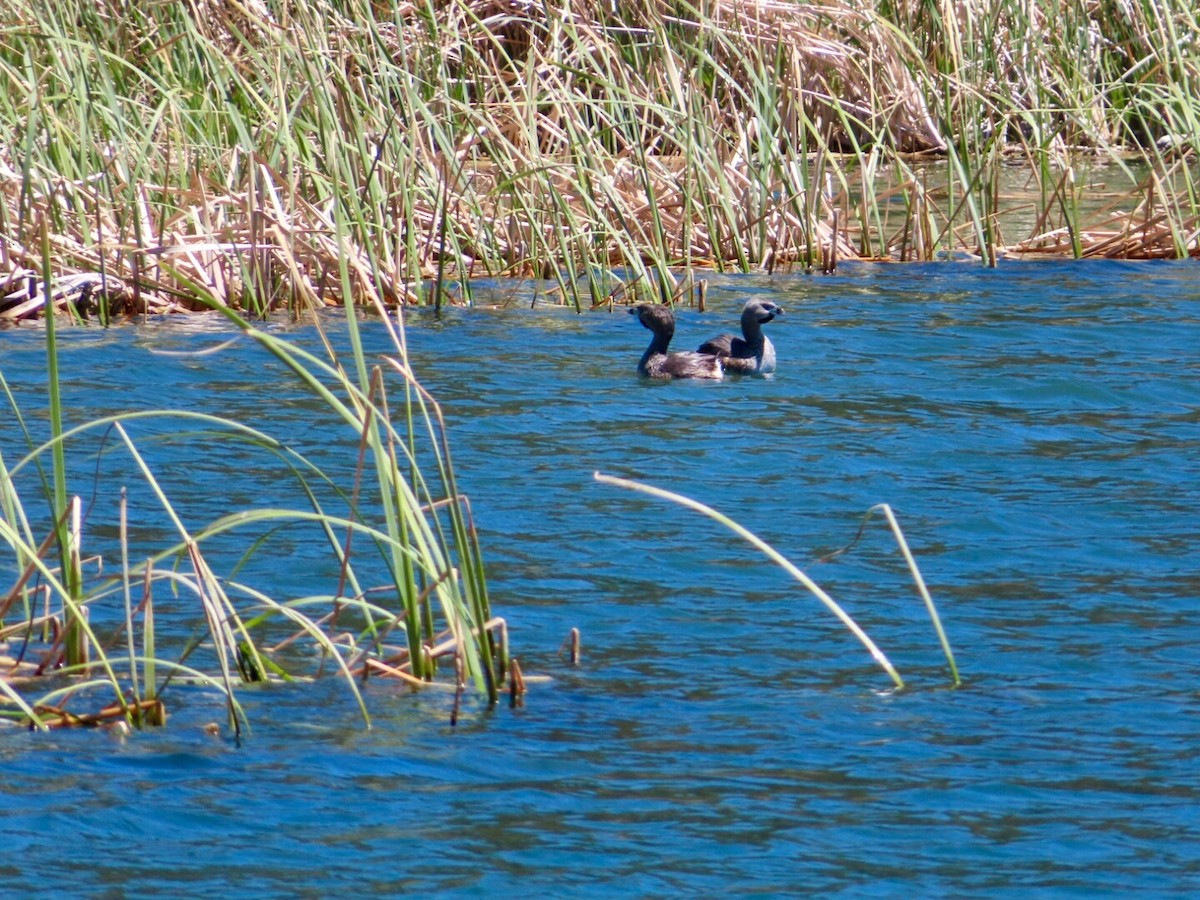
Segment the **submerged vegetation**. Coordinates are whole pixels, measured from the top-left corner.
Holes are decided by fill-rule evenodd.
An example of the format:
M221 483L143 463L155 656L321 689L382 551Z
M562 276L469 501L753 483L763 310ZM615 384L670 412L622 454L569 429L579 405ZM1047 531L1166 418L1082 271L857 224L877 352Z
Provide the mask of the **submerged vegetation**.
M665 299L696 269L834 268L839 258L923 259L1047 254L1172 257L1200 254L1197 184L1190 163L1200 143L1200 15L1191 0L927 3L922 0L846 0L820 5L780 0L700 0L635 4L539 3L489 0L124 3L113 0L5 1L0 8L0 317L36 316L48 295L78 315L111 316L221 304L257 314L343 303L438 303L468 301L472 276L549 278L560 300L580 306L604 300L614 273Z

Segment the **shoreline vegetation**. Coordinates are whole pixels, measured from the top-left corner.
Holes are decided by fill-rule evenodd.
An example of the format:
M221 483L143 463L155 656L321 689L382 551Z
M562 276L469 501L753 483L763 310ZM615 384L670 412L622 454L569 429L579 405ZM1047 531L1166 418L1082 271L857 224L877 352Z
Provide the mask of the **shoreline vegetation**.
M38 317L48 295L73 316L98 317L228 307L256 316L354 303L362 307L469 302L473 278L539 279L559 302L581 309L611 301L614 278L628 294L667 300L686 294L704 271L832 271L838 261L1024 257L1180 258L1200 255L1198 189L1192 166L1200 139L1200 13L1189 0L929 3L922 0L840 0L827 4L738 0L597 4L489 0L128 3L104 0L51 3L7 0L0 25L0 320Z

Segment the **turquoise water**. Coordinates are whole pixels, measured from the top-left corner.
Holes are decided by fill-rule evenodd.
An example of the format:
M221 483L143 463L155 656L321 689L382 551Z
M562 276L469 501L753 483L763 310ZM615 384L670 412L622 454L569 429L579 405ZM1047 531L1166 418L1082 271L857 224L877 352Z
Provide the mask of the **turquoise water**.
M448 726L449 698L373 682L367 691L375 728L365 731L345 690L334 682L243 695L254 730L241 745L205 736L200 725L222 717L214 696L179 694L170 727L123 739L99 732L7 733L0 738L0 877L6 894L327 896L337 893L569 896L788 895L851 896L1185 896L1200 891L1200 669L1200 380L1200 267L1190 264L1037 264L848 267L836 277L712 278L709 312L680 311L678 347L690 346L733 323L746 293L770 294L788 313L769 327L781 361L773 379L648 385L632 372L647 336L628 315L523 308L411 314L407 329L416 371L447 413L460 486L470 494L490 565L494 610L507 617L526 673L546 675L519 709L470 706L456 728ZM68 332L62 357L72 423L128 408L183 407L238 415L332 465L338 454L315 411L247 341L210 356L189 355L231 336L221 326L193 323ZM147 450L196 525L248 501L278 502L281 488L263 455L171 442ZM728 512L794 559L856 616L908 680L901 693L817 602L730 534L687 511L592 481L596 470L676 489ZM894 507L945 620L965 682L952 689L935 638L891 540L878 522L854 551L828 564L814 560L851 540L866 509L884 501ZM40 333L21 328L0 333L0 367L34 428L43 420ZM281 594L310 592L329 575L319 547L295 543L272 577ZM572 626L582 630L583 661L573 669L557 653ZM5 424L0 444L10 465L20 446ZM151 543L167 529L147 521L142 536Z

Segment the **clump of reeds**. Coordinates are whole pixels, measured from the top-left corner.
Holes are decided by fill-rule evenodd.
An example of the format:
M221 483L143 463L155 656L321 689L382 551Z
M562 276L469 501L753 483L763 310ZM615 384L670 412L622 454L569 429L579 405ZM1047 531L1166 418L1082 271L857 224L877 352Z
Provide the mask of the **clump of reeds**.
M0 715L38 728L121 721L133 726L165 722L171 692L197 682L220 690L231 726L239 731L245 717L237 698L240 684L340 675L367 716L360 685L373 676L453 689L457 699L470 683L494 703L510 673L506 623L491 614L482 557L467 498L458 490L439 407L412 377L399 325L380 312L393 337L394 353L368 367L351 311L349 365L315 356L226 312L248 338L285 366L346 433L346 458L358 460L352 476L325 470L262 430L219 416L177 411L118 412L101 420L68 426L59 398L54 316L46 318L50 438L35 438L0 374L13 425L23 430L29 451L12 466L0 455L0 543L9 549L14 580L0 591L0 652ZM240 443L263 453L296 488L298 507L239 509L210 522L195 522L174 503L143 447L162 423L169 423L175 440L194 435L203 447ZM123 480L119 494L103 485L120 523L119 561L87 566L80 499L71 492L66 447L105 454L106 467L147 487L177 537L171 546L150 548L131 546ZM272 554L272 536L283 530L324 544L336 564L337 578L302 597L279 597L271 588L243 582L236 574L254 559ZM223 571L209 549L217 538L232 531L244 536L245 555ZM41 493L53 514L47 522L32 514L30 498ZM317 651L302 657L281 652L300 641Z
M15 0L0 46L0 317L35 316L46 298L28 291L29 274L53 286L66 276L87 275L102 316L193 307L197 290L251 314L318 307L350 296L362 304L437 303L468 298L472 275L548 277L576 305L597 300L598 282L617 269L667 294L673 269L830 268L847 256L917 260L964 252L990 260L1006 252L1194 256L1197 192L1189 159L1200 144L1200 72L1193 46L1199 15L1186 0L1116 5L1099 0L934 7L921 2L807 4L766 0L536 5L467 0L382 5L366 2L127 4L90 0L51 4ZM1096 238L1082 170L1100 165L1133 178L1125 220ZM1035 230L1014 235L1010 211L1035 205ZM1008 196L1004 175L1016 166L1026 175L1018 198ZM52 269L43 272L39 248L41 232L50 234ZM337 273L342 258L351 260L349 279ZM70 285L55 294L70 307Z

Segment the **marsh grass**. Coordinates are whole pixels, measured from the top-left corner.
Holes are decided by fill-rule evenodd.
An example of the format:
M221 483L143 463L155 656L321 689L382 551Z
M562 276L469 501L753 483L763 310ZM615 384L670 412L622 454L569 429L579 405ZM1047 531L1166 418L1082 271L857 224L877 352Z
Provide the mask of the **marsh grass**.
M887 674L897 689L905 688L905 683L886 655L847 612L807 574L768 543L739 523L713 508L686 496L643 483L597 473L593 477L597 482L634 491L671 502L701 514L724 526L761 552L798 582L838 619L867 650L873 659ZM854 540L849 545L824 558L830 559L849 551L861 538L871 516L878 511L885 518L929 615L947 661L953 685L957 686L961 683L955 659L935 605L893 511L887 504L879 504L869 510Z
M239 690L250 684L338 675L369 722L361 686L370 675L461 691L468 685L494 703L512 674L506 624L491 614L482 556L468 500L457 488L440 409L409 371L402 330L382 312L394 346L381 363L370 365L356 337L349 353L315 355L222 309L263 352L280 362L343 428L354 473L329 472L266 432L220 416L181 410L127 412L72 426L52 415L50 439L39 442L25 429L28 452L11 467L0 457L0 538L13 554L15 579L0 591L0 639L7 644L0 687L10 704L0 714L36 728L121 721L130 726L164 723L172 692L203 684L223 697L230 726L236 734L247 724ZM175 505L146 448L165 430L176 441L193 439L213 452L232 446L265 455L271 469L292 481L299 506L236 509L211 522L192 523ZM150 492L175 541L155 549L130 546L125 485L98 484L91 505L112 502L119 521L119 564L85 571L80 502L71 492L70 455L94 453ZM327 548L338 575L323 594L282 598L237 576L259 558L276 566L274 537L283 533ZM219 537L236 534L245 550L235 561L210 549ZM30 496L49 501L49 518L29 515ZM12 393L3 385L14 421L26 428ZM437 661L452 658L453 681L446 683ZM58 370L51 364L50 406L56 405ZM302 641L313 648L307 655L280 652ZM52 354L53 316L48 321L48 354Z
M1006 254L1179 256L1199 254L1194 158L1200 138L1200 22L1190 1L1118 4L1105 1L934 5L912 0L844 0L828 5L750 0L632 4L514 4L488 0L439 0L381 5L357 0L156 3L137 8L104 0L49 3L8 0L0 47L0 298L0 317L37 316L50 294L61 308L104 317L202 307L196 291L250 315L335 305L467 302L476 276L536 277L557 283L562 301L583 308L603 299L602 281L618 270L662 297L673 293L678 270L832 269L838 258L930 259L964 254L990 262ZM1130 176L1137 188L1098 219L1077 175L1082 167L1108 167ZM1002 168L1025 172L1021 204L1038 197L1037 228L1023 234L1002 227L1013 200L999 189ZM937 178L919 174L933 157L943 162ZM72 274L90 279L83 303ZM52 290L29 290L30 274Z

